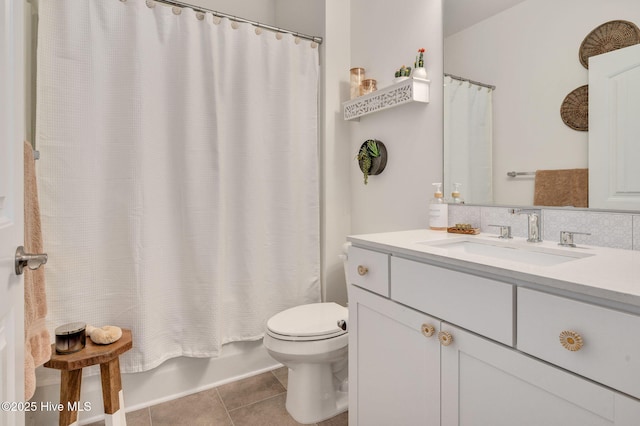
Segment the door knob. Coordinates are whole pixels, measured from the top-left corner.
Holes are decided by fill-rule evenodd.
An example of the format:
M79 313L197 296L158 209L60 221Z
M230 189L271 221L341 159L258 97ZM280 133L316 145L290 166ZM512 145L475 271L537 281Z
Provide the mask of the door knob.
M25 267L27 267L31 270L36 270L42 265L46 263L48 258L47 254L33 254L25 253L23 246L19 246L16 251L15 260L15 269L16 275L22 275Z

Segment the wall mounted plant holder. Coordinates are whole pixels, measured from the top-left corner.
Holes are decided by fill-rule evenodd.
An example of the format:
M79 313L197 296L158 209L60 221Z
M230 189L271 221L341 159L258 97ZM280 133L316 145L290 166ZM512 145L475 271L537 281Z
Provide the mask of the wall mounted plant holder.
M379 140L370 139L364 142L360 147L356 157L360 169L364 177L364 184L368 184L368 177L374 175L379 175L384 171L387 161L387 151L385 145Z

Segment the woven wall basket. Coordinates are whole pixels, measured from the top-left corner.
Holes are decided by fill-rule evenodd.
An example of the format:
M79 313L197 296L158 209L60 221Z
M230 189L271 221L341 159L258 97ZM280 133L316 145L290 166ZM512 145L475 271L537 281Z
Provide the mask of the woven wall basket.
M640 43L640 29L632 22L621 20L615 20L603 24L597 27L587 35L581 44L579 51L579 60L585 68L588 68L588 58L594 56Z
M588 112L589 108L588 93L588 85L584 85L574 90L567 95L562 103L560 112L563 122L568 126L575 130L582 131L588 131Z

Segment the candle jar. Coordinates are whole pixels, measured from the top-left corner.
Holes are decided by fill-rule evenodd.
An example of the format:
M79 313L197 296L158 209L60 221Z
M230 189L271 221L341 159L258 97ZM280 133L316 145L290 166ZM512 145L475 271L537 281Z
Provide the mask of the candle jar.
M55 329L55 349L58 354L70 354L81 350L85 347L86 341L85 332L86 324L81 322L74 322L76 323L71 323L60 326Z
M352 68L350 71L350 100L362 95L362 82L365 76L365 68Z
M362 93L363 95L371 93L377 90L377 81L374 79L364 79L362 83Z

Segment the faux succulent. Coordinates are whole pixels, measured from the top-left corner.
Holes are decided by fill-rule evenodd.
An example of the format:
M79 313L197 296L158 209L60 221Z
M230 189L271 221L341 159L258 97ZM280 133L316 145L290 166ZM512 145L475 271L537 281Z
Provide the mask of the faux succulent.
M366 185L368 182L368 178L372 163L372 159L380 156L380 151L378 146L375 140L367 140L361 147L356 158L358 160L359 164L364 176L364 184Z
M423 48L419 48L418 51L419 55L416 56L416 60L414 64L414 65L416 68L420 68L424 67L424 57L425 49Z
M400 69L396 70L395 75L396 78L401 77L406 77L410 76L411 72L411 67L407 67L404 65L402 65L402 67Z

